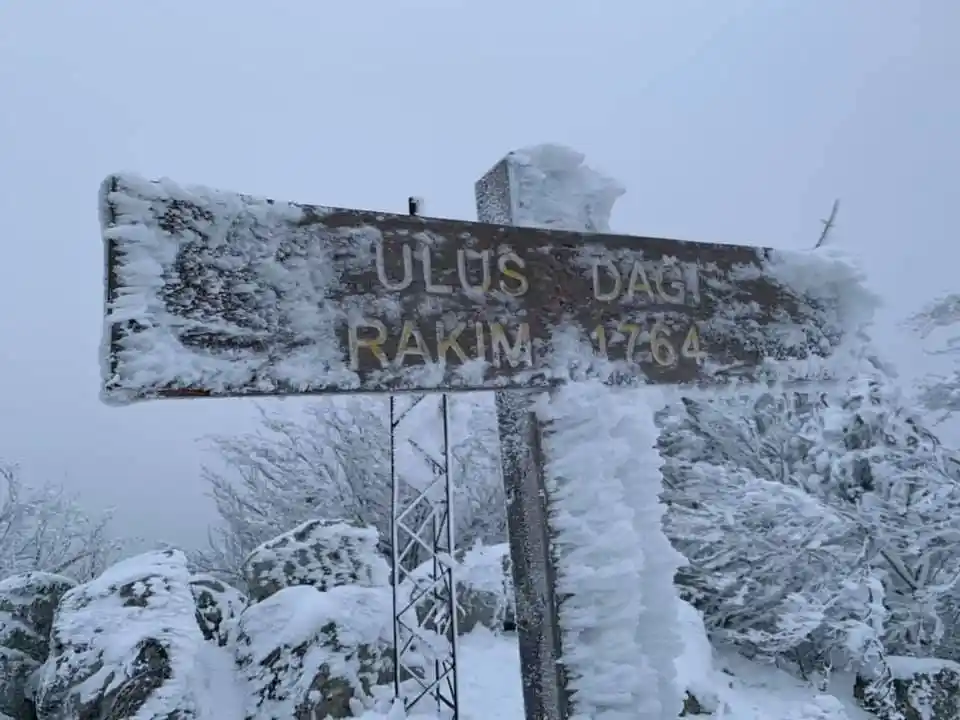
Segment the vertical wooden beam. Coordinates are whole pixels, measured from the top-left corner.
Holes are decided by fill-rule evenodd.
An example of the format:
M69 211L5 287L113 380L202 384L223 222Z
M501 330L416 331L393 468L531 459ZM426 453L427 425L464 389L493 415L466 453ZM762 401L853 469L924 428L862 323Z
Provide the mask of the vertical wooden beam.
M496 392L496 400L503 480L505 484L511 559L512 563L526 720L567 720L571 712L565 672L562 662L562 639L558 615L555 560L552 551L549 518L549 504L543 475L542 428L530 405L539 392L521 391ZM509 154L479 180L475 185L478 221L503 225L515 225L520 199L511 168L511 159Z

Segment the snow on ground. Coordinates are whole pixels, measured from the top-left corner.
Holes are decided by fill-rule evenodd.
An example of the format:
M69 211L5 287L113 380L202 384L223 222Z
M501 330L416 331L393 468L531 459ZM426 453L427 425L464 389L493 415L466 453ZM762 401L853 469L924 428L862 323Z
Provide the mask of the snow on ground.
M226 648L219 647L211 643L204 643L196 657L193 679L196 690L198 720L233 719L239 720L244 719L246 694L237 675L232 652Z
M734 720L873 720L872 716L857 707L852 697L853 677L840 675L836 677L829 694L821 694L808 684L778 669L752 662L733 653L713 651L705 636L699 614L688 605L682 603L680 615L684 634L685 652L676 662L677 679L694 690L713 713L689 717L693 719ZM479 628L460 640L459 684L462 720L523 720L523 712L518 649L515 634L495 635L485 628ZM362 720L433 720L436 716L427 703L406 716L398 708L391 714L370 712Z

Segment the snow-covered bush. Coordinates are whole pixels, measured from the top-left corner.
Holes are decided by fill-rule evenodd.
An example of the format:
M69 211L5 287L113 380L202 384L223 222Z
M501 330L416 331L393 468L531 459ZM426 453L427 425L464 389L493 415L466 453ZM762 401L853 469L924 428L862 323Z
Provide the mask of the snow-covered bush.
M960 536L960 475L954 454L946 450L912 410L905 408L901 392L880 375L866 375L849 384L839 396L817 408L807 435L812 441L813 472L802 479L810 490L858 527L864 539L864 558L882 574L889 619L884 637L889 653L927 656L939 650L955 657L960 647L945 647L945 637L960 632L947 613L956 605L960 560L955 549Z
M297 414L261 411L261 427L258 432L214 439L214 445L226 466L224 470L207 466L205 473L222 522L212 533L210 549L195 557L198 568L227 578L233 585L242 583L242 563L256 546L313 518L342 519L379 530L383 554L389 555L391 489L387 400L379 397L343 397L312 403ZM500 477L495 418L491 396L466 394L451 400L451 439L456 487L457 538L460 544L501 542L506 536L505 501Z
M78 581L86 581L101 572L117 554L119 544L107 536L107 528L110 518L109 514L93 516L84 511L75 498L60 487L48 484L37 487L27 487L15 467L0 464L0 579L14 574L35 571L66 575Z
M706 402L687 400L661 414L661 449L667 457L668 535L691 562L677 574L682 591L704 611L707 625L714 637L756 654L790 658L806 666L844 662L869 662L863 655L956 653L956 597L956 582L960 564L951 551L960 535L960 491L954 459L906 406L904 398L878 368L828 394L812 395L767 392Z
M960 294L952 293L936 299L910 318L908 325L928 346L928 351L940 356L945 363L944 371L927 375L921 380L918 390L919 400L924 407L934 413L938 422L955 415L960 408Z

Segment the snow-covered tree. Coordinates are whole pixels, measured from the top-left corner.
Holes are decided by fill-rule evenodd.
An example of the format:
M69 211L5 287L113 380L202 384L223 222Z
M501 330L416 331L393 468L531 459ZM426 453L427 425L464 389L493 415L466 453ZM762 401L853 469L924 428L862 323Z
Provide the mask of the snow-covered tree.
M0 579L17 573L37 570L66 575L82 582L94 577L116 558L118 543L107 536L107 528L110 517L108 512L97 517L86 513L79 505L76 499L59 486L49 484L34 488L26 486L14 466L0 464Z
M661 448L666 458L668 534L691 562L678 576L681 587L703 610L714 634L754 653L812 663L834 662L838 656L853 657L852 647L865 648L870 640L881 653L956 655L960 649L954 640L958 563L952 551L960 532L960 491L956 460L911 412L889 378L879 368L827 395L772 393L699 402L689 400L661 414Z
M834 614L823 612L849 593L847 581L857 569L860 558L860 539L856 525L791 481L799 474L809 445L798 432L812 401L801 395L768 395L727 398L707 402L687 401L662 413L661 452L665 455L666 531L672 542L691 562L677 576L681 591L704 612L705 621L715 640L734 644L747 654L770 658L787 657L805 668L823 664L828 648L816 640L835 633L836 626L846 619L839 607Z
M932 354L941 356L951 365L944 374L932 374L922 379L919 388L919 400L926 408L936 414L937 422L951 417L960 410L960 294L949 294L936 299L910 318L908 325L923 341L935 344L927 350Z
M213 444L225 465L225 470L208 466L203 470L222 522L211 532L210 548L195 557L199 566L237 581L243 560L257 545L311 518L341 518L376 527L381 533L383 553L389 554L391 493L387 399L351 396L327 399L307 405L298 416L262 410L260 430L235 437L214 437ZM505 510L492 407L486 407L483 396L460 395L451 400L451 441L454 479L457 484L456 509L458 545L502 541L505 535Z
M885 640L888 650L903 654L930 654L942 646L948 630L944 615L946 607L953 604L960 575L960 558L955 550L960 537L960 468L954 453L945 449L916 413L905 405L903 394L880 373L870 373L849 384L841 395L818 407L807 434L812 443L813 472L803 479L808 489L861 528L867 544L866 554L872 566L883 572L886 605L890 614ZM949 654L960 652L957 646Z

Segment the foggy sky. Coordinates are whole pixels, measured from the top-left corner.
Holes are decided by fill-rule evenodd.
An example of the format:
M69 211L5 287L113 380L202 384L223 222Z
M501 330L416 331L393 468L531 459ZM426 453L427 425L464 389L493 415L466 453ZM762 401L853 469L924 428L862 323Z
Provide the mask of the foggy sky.
M0 4L0 300L1 458L19 463L28 479L63 481L91 507L117 506L117 531L191 546L203 541L212 510L199 477L203 435L251 428L252 408L243 401L192 401L107 409L98 400L103 255L96 210L97 185L110 172L124 170L290 200L403 212L408 194L423 195L428 215L474 218L472 183L508 150L542 142L560 142L586 153L589 164L623 182L628 192L616 205L613 222L617 232L795 248L812 246L835 197L843 203L834 240L858 254L888 303L877 331L878 343L909 377L928 361L895 322L937 293L955 288L960 103L956 91L960 54L952 38L960 24L960 5L953 0L818 2L755 0L574 3L554 0L287 2L225 1L142 3L100 0L14 0Z

